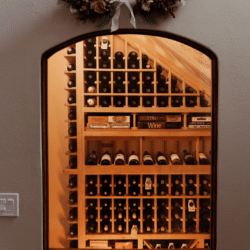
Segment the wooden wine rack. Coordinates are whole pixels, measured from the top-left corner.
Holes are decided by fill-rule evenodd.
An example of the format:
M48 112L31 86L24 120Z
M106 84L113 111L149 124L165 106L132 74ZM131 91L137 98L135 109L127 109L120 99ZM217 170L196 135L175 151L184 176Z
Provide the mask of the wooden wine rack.
M69 221L69 225L78 223L78 237L68 237L69 241L78 240L78 248L89 248L88 240L100 240L119 241L124 240L136 242L137 249L144 249L145 240L186 240L189 248L204 248L205 241L211 239L210 232L200 232L200 203L204 200L211 201L211 192L207 195L200 194L200 176L209 176L211 184L211 165L171 165L170 160L168 165L160 166L156 164L149 166L143 165L142 159L145 148L150 148L151 155L155 156L159 147L168 158L172 148L182 156L182 144L190 147L194 153L198 163L200 151L208 145L207 154L211 149L211 129L189 129L187 125L187 117L189 113L212 113L211 107L200 107L200 90L204 89L196 82L188 82L163 61L156 58L149 51L135 43L125 35L107 36L110 43L110 69L103 69L99 67L99 47L102 37L96 37L96 68L84 68L86 58L84 53L86 45L84 41L74 44L77 54L65 55L67 62L76 64L76 71L64 71L69 79L75 79L77 86L72 88L64 87L69 94L76 94L76 104L65 104L69 110L75 107L77 116L76 120L66 120L67 124L77 123L77 136L66 136L68 142L77 140L77 152L66 152L69 157L77 155L77 169L65 168L64 173L68 175L77 175L78 187L69 191L76 190L78 195L77 205L69 205L69 210L76 206L78 210L78 221ZM138 113L182 113L183 125L182 129L138 129L136 121ZM129 113L133 119L133 123L130 129L89 129L86 125L86 118L89 113L105 113L103 112L118 114ZM99 165L102 152L102 141L111 141L113 145L112 159L119 149L115 147L117 141L121 141L124 145L123 152L126 158L126 162L124 166L111 165L107 166ZM140 206L139 229L136 236L132 235L129 225L129 204L132 199L138 199ZM92 200L96 201L97 216L97 230L95 234L88 233L86 228L87 203ZM182 229L179 233L173 231L171 225L171 209L173 200L179 200L182 205ZM107 233L101 233L101 202L106 199L111 201L111 231ZM125 229L122 234L115 231L115 202L120 199L125 201ZM128 55L131 50L137 51L139 59L145 54L149 57L152 69L142 69L142 60L139 61L139 69L128 69ZM167 201L167 232L158 232L157 215L158 202L163 199ZM143 223L144 203L147 199L153 202L153 229L151 233L144 232ZM196 231L191 233L186 231L186 215L187 203L190 199L194 200L196 209L195 215ZM157 64L161 65L168 80L168 93L157 93L156 68ZM111 93L99 93L99 74L102 70L111 72ZM114 92L113 72L125 71L125 93L119 94ZM128 92L128 72L135 72L139 72L140 78L138 83L140 87L140 93L133 94ZM142 91L143 86L142 75L144 71L153 73L154 94L147 94ZM86 93L86 84L85 71L96 71L96 79L97 93ZM140 179L140 194L136 196L129 196L129 179L130 175L138 175ZM114 196L115 185L114 180L116 175L122 175L125 179L125 196ZM178 196L173 195L171 191L172 182L171 177L180 174L182 178L182 194ZM101 185L101 179L103 175L108 175L111 179L111 196L104 196L100 195ZM131 152L130 147L133 143L136 146L141 165L134 166L128 165L127 159ZM154 192L152 196L143 195L143 177L152 176ZM196 194L191 196L186 194L186 178L189 174L195 176ZM124 52L125 69L114 69L113 59L116 51ZM96 176L97 195L89 196L86 190L88 176ZM170 92L172 74L179 79L183 93L178 94ZM159 186L157 182L160 176L164 176L167 181L167 195L161 196L158 191ZM86 159L92 150L96 150L98 157L98 165L92 166L85 165ZM197 107L185 107L185 100L186 96L197 96ZM183 96L183 103L182 107L171 107L171 100L172 96ZM127 99L131 96L140 96L140 103L138 107L130 107ZM114 106L114 96L125 96L125 104L123 108ZM160 107L156 106L158 95L169 99L168 107ZM110 96L111 102L110 107L100 107L100 96ZM143 96L152 96L155 104L151 107L143 107ZM86 106L86 99L93 95L96 99L96 107L90 107ZM197 91L191 94L185 93L186 83ZM209 97L212 93L206 93ZM174 146L169 142L174 142Z

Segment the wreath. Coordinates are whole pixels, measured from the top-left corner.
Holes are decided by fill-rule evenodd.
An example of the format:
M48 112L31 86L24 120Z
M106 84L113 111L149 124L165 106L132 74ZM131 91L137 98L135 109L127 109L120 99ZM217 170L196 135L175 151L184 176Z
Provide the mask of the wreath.
M69 9L72 14L74 14L77 19L83 22L90 20L91 22L98 23L98 26L104 25L112 19L112 24L111 31L118 29L119 23L119 18L121 10L121 5L125 4L131 12L131 23L135 28L135 20L134 15L138 15L142 17L145 21L151 21L155 22L156 18L162 18L166 17L170 14L173 18L175 17L174 10L179 6L179 2L185 5L185 0L59 0L59 3L64 3Z

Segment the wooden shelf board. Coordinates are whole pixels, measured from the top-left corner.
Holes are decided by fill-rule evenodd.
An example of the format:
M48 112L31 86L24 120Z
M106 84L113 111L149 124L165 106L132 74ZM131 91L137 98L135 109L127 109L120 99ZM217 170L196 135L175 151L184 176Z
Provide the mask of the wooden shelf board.
M173 233L159 234L155 233L145 234L139 234L135 237L133 237L129 234L101 234L96 233L96 234L85 234L86 240L91 239L116 239L121 240L125 239L136 240L139 238L140 239L172 239L181 239L185 240L192 239L210 239L210 234L199 233L195 233L191 234L192 233Z
M85 175L100 175L100 173L104 175L109 175L107 174L114 175L122 175L139 174L137 175L144 174L164 175L173 174L210 174L211 172L211 165L156 165L85 165Z
M85 137L118 137L115 139L119 139L122 138L126 139L129 137L143 137L155 138L157 137L163 140L164 136L165 138L172 137L176 137L180 138L179 140L183 139L180 137L196 137L201 136L206 137L211 136L211 129L189 129L185 130L181 129L135 129L137 130L129 129L87 129L83 132Z
M212 112L211 107L199 107L201 108L196 107L192 108L178 107L166 107L162 108L154 107L88 107L86 106L82 108L84 112L99 113L106 112L113 113L111 112L128 113L210 113Z
M64 174L66 174L73 175L78 174L78 169L70 169L68 168L63 170Z

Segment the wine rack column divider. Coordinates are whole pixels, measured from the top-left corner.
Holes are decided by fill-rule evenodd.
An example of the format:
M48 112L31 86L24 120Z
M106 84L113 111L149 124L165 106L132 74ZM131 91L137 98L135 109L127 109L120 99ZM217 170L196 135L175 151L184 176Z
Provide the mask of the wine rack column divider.
M124 56L125 62L125 96L126 94L125 101L125 107L127 108L129 103L128 100L128 71L127 73L128 65L128 59L127 54L128 56L128 50L127 46L128 46L127 38L126 37L124 42L125 44L125 52Z
M154 198L154 232L157 233L157 198ZM157 176L155 173L154 178L154 193L153 195L157 196ZM153 152L152 150L151 152Z
M85 140L82 131L84 131L84 124L85 124L83 112L83 95L84 91L83 86L84 81L83 68L83 60L84 56L83 51L83 41L76 43L76 88L77 89L76 94L77 114L77 118L79 122L77 128L77 157L78 177L77 175L78 181L78 235L85 235L85 229L86 207L84 196L85 194L85 178L84 174L85 170L85 161L84 163L85 155ZM78 248L85 248L86 246L85 237L78 237Z

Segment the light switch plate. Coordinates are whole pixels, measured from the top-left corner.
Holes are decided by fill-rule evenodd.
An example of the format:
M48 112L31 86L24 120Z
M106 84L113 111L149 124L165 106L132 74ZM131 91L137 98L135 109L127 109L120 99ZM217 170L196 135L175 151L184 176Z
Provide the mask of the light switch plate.
M19 216L19 194L17 193L0 193L0 216Z

